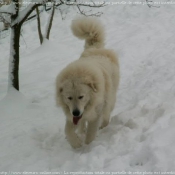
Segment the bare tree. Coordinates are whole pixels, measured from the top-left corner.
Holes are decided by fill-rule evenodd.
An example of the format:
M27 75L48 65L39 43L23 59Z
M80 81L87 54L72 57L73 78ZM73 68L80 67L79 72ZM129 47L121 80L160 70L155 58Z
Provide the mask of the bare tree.
M48 2L53 2L53 0L36 0L31 0L31 3L24 9L22 9L19 14L20 0L10 0L13 2L10 4L6 6L9 8L1 8L0 11L1 16L3 20L8 22L10 27L11 27L11 34L10 51L9 70L9 79L8 88L9 90L12 86L13 87L17 90L19 90L19 78L18 73L19 75L19 62L20 56L19 52L20 46L20 36L21 28L23 24L34 9L35 10L39 6L46 4ZM48 23L45 37L49 39L49 36L52 25L53 18L55 10L55 7L59 6L63 4L68 5L77 5L77 4L70 4L61 0L56 5L55 0L52 7L52 9ZM88 4L90 5L84 4L78 4L80 9L80 6L97 7L101 7L104 5L98 5L92 4L94 5ZM9 22L6 20L2 14L5 14L10 16L11 17L11 21ZM39 27L40 29L39 34L41 38L40 41L43 42L43 36L41 31L41 27ZM40 21L38 23L40 26ZM39 16L38 14L38 18L39 20Z
M1 14L7 14L11 16L11 20L9 26L10 24L11 30L11 34L10 51L9 70L9 80L8 89L11 87L13 87L18 90L19 90L19 75L18 77L19 71L19 60L20 56L19 52L20 44L20 34L22 25L27 18L35 8L43 3L45 3L48 1L44 0L38 0L38 2L37 3L33 1L32 1L30 5L28 5L25 9L20 12L20 16L19 13L19 9L20 5L19 0L12 0L12 3L8 5L8 8L1 8L0 11Z
M38 26L38 31L41 45L43 41L43 37L47 39L49 39L51 29L54 15L55 11L58 7L59 6L63 5L64 3L67 6L71 6L73 5L77 7L78 11L81 15L88 16L98 16L98 17L102 15L102 12L92 13L92 10L88 11L88 12L81 9L82 6L89 7L102 7L106 4L104 3L100 4L102 5L97 5L94 3L93 2L89 4L81 3L77 3L77 1L75 0L74 1L70 3L71 2L65 2L61 0L60 1L59 3L56 3L55 0L50 1L52 2L51 12L50 14L46 28L46 32L44 36L42 34L41 30L41 26L40 22L41 24L39 17L39 11L37 11L37 14L38 18L37 16ZM59 10L62 17L62 12L60 8ZM63 17L62 18L63 20Z

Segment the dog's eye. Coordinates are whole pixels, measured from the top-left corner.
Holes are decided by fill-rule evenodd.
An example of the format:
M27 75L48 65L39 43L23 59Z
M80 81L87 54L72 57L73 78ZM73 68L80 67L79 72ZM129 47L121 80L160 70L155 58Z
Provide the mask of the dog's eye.
M72 100L72 97L68 97L69 100Z
M85 96L79 96L78 99L81 99Z

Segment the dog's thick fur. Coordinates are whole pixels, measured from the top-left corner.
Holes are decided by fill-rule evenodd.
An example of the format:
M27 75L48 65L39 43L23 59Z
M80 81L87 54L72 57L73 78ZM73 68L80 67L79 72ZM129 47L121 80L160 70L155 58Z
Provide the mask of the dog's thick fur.
M57 104L62 107L66 116L66 123L65 130L66 136L69 142L72 147L77 148L82 146L83 142L80 138L77 133L85 133L85 143L88 144L93 141L96 135L97 130L104 127L108 125L110 117L110 114L114 107L116 99L116 92L118 87L119 81L119 67L118 60L114 52L111 50L104 49L104 30L102 25L98 19L94 18L84 18L86 17L73 20L71 28L74 35L81 39L85 39L85 45L84 50L79 59L71 63L65 68L61 72L57 77L56 82L56 94ZM75 117L79 117L78 121L74 122Z

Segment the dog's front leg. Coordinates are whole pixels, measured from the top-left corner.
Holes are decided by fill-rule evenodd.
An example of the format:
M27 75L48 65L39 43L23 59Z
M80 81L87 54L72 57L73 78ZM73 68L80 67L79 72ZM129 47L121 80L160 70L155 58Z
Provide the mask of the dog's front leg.
M78 148L82 146L82 142L75 132L76 127L72 122L68 121L66 121L65 130L66 137L68 141L73 148Z
M93 121L88 122L88 125L87 130L85 143L88 144L90 143L95 139L97 131L99 127L99 121L100 120L96 119Z

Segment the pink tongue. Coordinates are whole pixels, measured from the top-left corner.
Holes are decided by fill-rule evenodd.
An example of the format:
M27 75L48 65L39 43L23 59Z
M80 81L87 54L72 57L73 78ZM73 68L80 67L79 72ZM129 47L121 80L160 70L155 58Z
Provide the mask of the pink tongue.
M77 125L82 116L76 117L78 116L73 116L73 122L76 126Z

